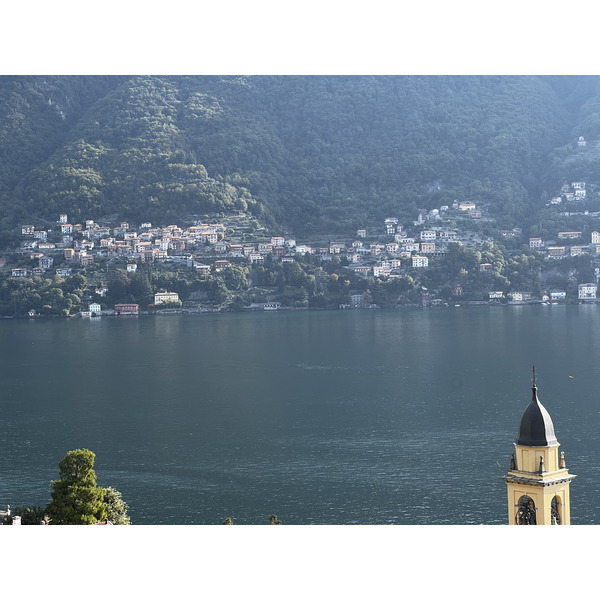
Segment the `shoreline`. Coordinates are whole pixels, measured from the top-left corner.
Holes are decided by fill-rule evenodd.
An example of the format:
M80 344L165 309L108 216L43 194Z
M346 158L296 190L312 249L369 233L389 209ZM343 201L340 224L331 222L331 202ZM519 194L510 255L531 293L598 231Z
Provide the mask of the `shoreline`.
M193 315L234 313L239 314L247 313L296 312L322 312L327 311L338 312L342 309L326 308L294 307L282 307L274 309L257 309L247 308L238 311L204 308L183 308L148 311L140 311L135 315L117 315L112 311L93 316L85 316L80 313L66 316L50 315L1 316L0 319L31 320L66 319L91 319L146 316L184 314ZM448 302L441 304L433 304L425 306L421 304L409 304L383 308L378 306L359 308L346 307L342 310L354 312L358 311L387 310L392 311L419 308L426 309L488 307L541 306L595 305L600 303L600 299L593 300L582 300L562 302L526 301L519 301L506 303L482 301L468 301L452 303Z

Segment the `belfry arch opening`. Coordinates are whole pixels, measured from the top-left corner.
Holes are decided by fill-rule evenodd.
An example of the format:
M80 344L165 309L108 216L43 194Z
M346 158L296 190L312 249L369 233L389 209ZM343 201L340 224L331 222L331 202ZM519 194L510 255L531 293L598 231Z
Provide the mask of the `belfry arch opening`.
M519 500L515 517L515 521L517 525L536 525L536 509L535 504L532 498L524 494Z
M556 495L553 498L551 502L551 525L561 525L563 522L563 514L562 516L563 509L563 505L560 496Z

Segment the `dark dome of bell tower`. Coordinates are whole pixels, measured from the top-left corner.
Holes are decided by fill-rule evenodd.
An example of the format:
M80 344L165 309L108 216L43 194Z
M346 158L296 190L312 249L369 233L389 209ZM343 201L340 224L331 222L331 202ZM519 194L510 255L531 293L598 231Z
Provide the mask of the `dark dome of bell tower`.
M537 387L534 382L532 389L532 399L525 411L522 417L519 430L519 434L516 444L524 446L554 446L559 444L555 435L553 423L551 418L548 412L538 399L537 392Z

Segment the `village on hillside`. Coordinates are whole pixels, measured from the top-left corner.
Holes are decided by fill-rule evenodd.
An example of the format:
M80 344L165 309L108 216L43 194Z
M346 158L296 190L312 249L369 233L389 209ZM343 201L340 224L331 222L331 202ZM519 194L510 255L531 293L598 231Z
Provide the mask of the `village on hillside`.
M232 215L210 223L197 222L185 228L175 225L155 227L148 221L135 226L125 221L112 226L88 220L81 224L71 224L67 214L60 214L55 225L41 230L27 223L21 226L22 241L17 253L19 265L7 264L6 258L0 258L0 268L12 278L42 276L66 277L95 268L98 280L95 289L96 299L92 298L82 316L98 316L102 314L138 314L140 308L135 302L102 308L101 302L108 289L99 266L112 263L120 265L129 272L135 272L140 265L169 264L190 268L203 278L215 277L235 264L247 265L250 269L263 264L267 258L283 263L293 262L300 256L313 256L323 263L338 258L342 266L356 275L386 280L409 275L417 279L419 274L435 267L446 255L452 242L470 248L479 248L484 244L506 244L510 239L514 247L525 246L546 261L559 261L568 257L589 256L596 280L578 282L576 301L595 302L600 274L600 232L593 230L585 240L582 231L557 231L554 240L534 237L525 240L521 228L497 231L494 237L482 235L473 225L478 222L494 222L485 209L473 202L457 202L431 210L419 209L416 220L406 223L395 217L386 218L377 228L358 229L352 239L329 240L325 243L307 243L279 235L270 235L266 228L242 215ZM487 289L478 302L505 303L560 302L568 300L567 289L546 289L540 295L526 289ZM585 182L577 181L564 184L559 194L546 203L552 210L569 203L572 208L585 199L587 191ZM170 289L154 293L154 307L175 307L183 305L178 294ZM347 302L340 304L340 308L361 308L373 306L366 294L349 294ZM283 308L282 302L272 301L252 303L244 308L270 310ZM421 299L424 306L448 303L423 288ZM445 282L452 285L453 302L460 302L466 291L460 282ZM572 210L559 213L565 217L577 215L597 222L600 214ZM489 262L481 262L477 267L480 273L492 272L494 265ZM33 308L28 315L37 316Z

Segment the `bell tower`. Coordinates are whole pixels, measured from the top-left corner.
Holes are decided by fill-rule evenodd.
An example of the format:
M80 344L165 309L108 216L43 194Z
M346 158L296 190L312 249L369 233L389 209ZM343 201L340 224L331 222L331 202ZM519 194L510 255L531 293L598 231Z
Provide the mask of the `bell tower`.
M508 491L508 516L510 525L570 525L570 501L569 486L571 481L575 476L568 473L563 452L558 452L559 444L555 435L553 423L548 412L538 399L534 366L533 371L532 399L522 416L518 436L508 472L504 478Z

